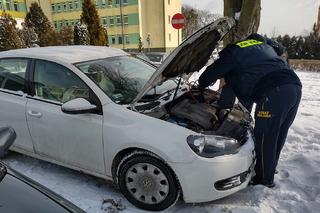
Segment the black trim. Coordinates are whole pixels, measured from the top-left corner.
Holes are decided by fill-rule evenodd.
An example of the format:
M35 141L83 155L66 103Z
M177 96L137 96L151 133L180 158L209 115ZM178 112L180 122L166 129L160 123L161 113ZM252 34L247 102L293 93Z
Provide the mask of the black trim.
M4 88L0 88L0 92L2 92L8 94L17 96L21 97L24 96L16 93L18 91L13 92L15 91L9 92L11 91L7 91L1 90Z
M251 174L251 169L249 168L250 169L246 171L237 175L233 176L229 178L218 181L214 184L215 189L219 190L220 191L230 190L231 189L239 186L245 182L249 176L250 172ZM236 180L237 182L234 183L232 182Z
M28 84L29 92L28 94L32 96L36 95L35 94L35 90L33 86L34 72L35 68L34 70L35 66L35 59L31 59L29 68L28 73Z

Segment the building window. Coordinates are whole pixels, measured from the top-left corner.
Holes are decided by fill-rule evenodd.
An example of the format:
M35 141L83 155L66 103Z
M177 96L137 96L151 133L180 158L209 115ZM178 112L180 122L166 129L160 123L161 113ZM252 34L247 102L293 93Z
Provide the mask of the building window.
M127 33L127 35L125 35L125 42L126 44L130 44L130 37Z
M110 17L110 26L113 26L114 24L114 18L112 17Z
M120 0L115 0L116 5L119 5L120 4Z
M52 12L55 12L55 5L53 3L51 6Z
M121 23L121 16L117 16L116 18L117 22L117 25L120 25Z
M123 44L123 40L122 36L118 36L118 44Z
M67 6L64 2L63 7L63 11L67 11Z
M57 25L57 21L54 21L54 26L56 30L58 26Z
M168 19L168 23L171 24L171 16L169 14Z
M13 5L14 7L14 11L18 11L19 10L18 5L17 1L16 3L15 1Z
M61 12L61 5L59 3L57 6L57 11L60 12Z
M111 42L114 46L116 44L116 40L115 36L112 36L111 38Z
M95 5L98 9L99 6L99 4L98 0L95 0Z
M170 0L168 0L168 5L170 5Z
M69 2L69 10L72 11L73 9L73 3L71 2Z
M123 17L123 21L125 25L128 25L128 15L124 15Z
M127 5L128 4L128 0L122 0L123 5Z
M79 2L77 1L75 1L75 9L78 9L79 7Z
M106 0L101 0L102 7L104 8L106 5Z
M102 23L103 25L107 25L107 18L105 17L102 18Z
M3 5L2 0L0 0L0 9L3 9Z
M11 2L10 1L6 1L6 8L7 10L11 10Z
M112 0L108 0L108 3L109 7L113 7L112 6L113 1Z
M169 40L171 43L171 33L169 33Z

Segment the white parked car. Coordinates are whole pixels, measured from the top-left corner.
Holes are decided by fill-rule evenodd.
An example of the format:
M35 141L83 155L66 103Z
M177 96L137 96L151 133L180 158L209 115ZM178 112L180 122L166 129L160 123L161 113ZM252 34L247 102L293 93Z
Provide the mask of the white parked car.
M17 140L10 149L24 154L100 177L113 180L118 184L121 191L129 201L138 207L149 210L163 210L173 205L181 196L186 203L205 202L221 198L236 192L246 187L252 175L252 169L254 162L254 147L251 131L251 115L239 105L231 109L216 110L214 102L218 97L217 93L209 89L203 92L206 103L199 102L200 92L194 87L190 89L186 80L182 77L199 70L206 63L217 44L234 24L232 20L224 18L217 21L196 32L173 51L158 69L117 49L103 47L81 46L33 48L0 52L0 125L10 125L16 130Z

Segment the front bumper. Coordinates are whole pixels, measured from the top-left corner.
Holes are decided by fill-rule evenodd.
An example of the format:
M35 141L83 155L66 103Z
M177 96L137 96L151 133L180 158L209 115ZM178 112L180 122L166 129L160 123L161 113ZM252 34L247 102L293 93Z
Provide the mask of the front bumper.
M254 142L251 134L249 133L248 139L237 154L223 156L212 158L207 158L197 157L191 164L174 164L173 166L179 179L183 194L183 198L185 202L190 203L206 202L218 199L234 193L246 187L251 179L253 171L255 159L254 148Z

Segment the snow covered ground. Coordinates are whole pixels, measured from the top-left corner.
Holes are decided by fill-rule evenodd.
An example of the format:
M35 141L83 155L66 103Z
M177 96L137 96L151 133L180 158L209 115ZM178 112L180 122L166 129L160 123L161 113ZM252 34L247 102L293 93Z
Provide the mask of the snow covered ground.
M259 212L263 213L280 212L287 213L298 212L296 213L320 212L320 73L298 72L304 86L302 101L296 120L289 133L288 139L283 151L278 168L279 172L275 179L277 186L273 189L269 189L261 186L251 187L226 198L209 203L192 205L181 202L167 212L183 212L244 213ZM93 213L107 212L102 207L102 201L109 198L116 199L121 199L126 208L123 212L144 212L129 204L117 189L111 183L107 183L103 180L45 162L37 160L15 153L11 153L5 161L10 166L46 186L69 200L88 212Z

